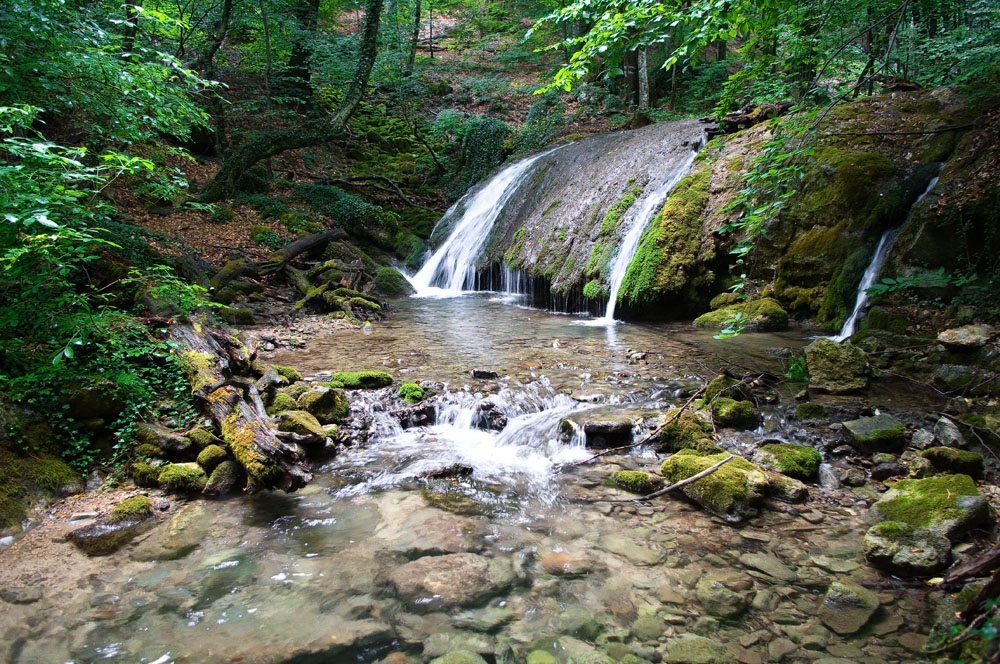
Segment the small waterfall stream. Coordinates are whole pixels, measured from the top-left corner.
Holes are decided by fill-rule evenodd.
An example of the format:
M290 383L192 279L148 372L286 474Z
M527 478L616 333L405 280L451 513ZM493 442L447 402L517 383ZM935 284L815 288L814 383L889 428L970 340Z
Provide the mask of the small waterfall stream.
M934 177L912 206L902 224L884 232L877 245L871 261L861 279L853 309L837 335L828 337L831 340L839 343L849 338L856 332L858 323L860 319L866 311L869 300L868 290L872 287L887 257L900 233L909 221L918 204L931 192L938 182L939 177Z

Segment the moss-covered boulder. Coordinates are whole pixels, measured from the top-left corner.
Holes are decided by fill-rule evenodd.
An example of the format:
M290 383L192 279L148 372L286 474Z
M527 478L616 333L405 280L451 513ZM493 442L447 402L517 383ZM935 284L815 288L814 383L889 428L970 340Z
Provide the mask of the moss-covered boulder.
M158 477L158 482L163 489L172 493L185 494L201 492L205 487L207 480L207 476L204 470L196 463L181 463L177 464L169 464L162 467Z
M191 440L165 427L149 423L138 423L136 427L136 441L142 445L148 445L158 448L171 456L182 457L194 452L194 446Z
M805 422L818 422L826 420L829 416L829 412L825 406L812 402L805 402L797 405L795 412L796 419Z
M817 476L820 464L822 460L820 453L814 448L795 444L777 443L768 443L759 448L753 457L753 461L764 468L777 471L794 478L806 481L813 480Z
M707 385L703 398L705 402L711 402L718 396L728 398L739 401L753 401L754 397L751 388L746 383L726 375L720 375L714 379Z
M935 470L939 472L968 475L974 479L982 479L985 471L985 464L984 457L980 454L949 447L932 447L921 452L921 457L930 461Z
M868 454L897 451L905 445L905 430L903 424L888 414L879 414L872 417L864 417L843 423L848 437L848 442L860 451Z
M267 413L273 417L287 410L295 410L299 408L295 397L288 393L282 392L277 392L267 408ZM302 393L306 393L304 390Z
M837 581L830 585L820 608L819 616L822 623L838 634L843 635L853 634L866 625L879 606L879 601L875 593L865 588L852 583Z
M826 339L818 339L805 348L805 355L810 389L835 394L843 394L862 390L867 387L869 371L867 357L861 349L848 342L836 342Z
M996 517L994 510L980 493L971 477L960 474L920 479L906 479L896 482L871 508L869 514L870 522L893 521L903 523L917 528L930 530L953 541L961 541L973 528L991 523Z
M295 433L301 436L313 437L321 440L326 437L322 426L315 416L308 412L303 410L283 411L279 417L277 427L279 431Z
M76 529L68 534L67 539L89 556L103 556L114 552L150 527L155 515L151 499L147 496L133 496L117 504L103 517L93 524Z
M632 471L620 470L611 474L609 478L612 484L630 492L644 495L652 493L662 486L662 479L641 471Z
M215 496L220 496L229 493L237 484L242 477L242 473L238 464L231 460L224 460L215 467L211 474L203 491L206 495Z
M681 490L686 496L707 510L731 522L739 522L757 514L760 501L765 497L769 483L763 469L736 456L710 475L685 486ZM682 450L663 462L661 470L666 482L674 483L692 476L725 459L728 455L724 453L709 455L701 455L692 450Z
M216 445L209 445L202 450L198 455L196 461L207 473L211 473L215 467L226 459L228 455L223 447Z
M292 384L302 380L301 373L294 368L280 365L272 365L276 372L290 384Z
M894 574L906 576L927 576L941 570L949 564L951 556L951 544L947 537L927 529L921 529L909 524L892 521L884 521L871 527L864 537L864 552L867 560L873 565Z
M728 305L719 309L701 315L694 320L694 325L712 327L720 327L739 314L746 323L746 329L753 331L776 331L786 329L788 324L788 314L774 298L762 298L753 301Z
M724 451L712 441L712 427L710 421L686 409L661 431L657 440L657 450L662 453L667 452L676 452L683 449L694 449L703 454L710 454ZM674 417L668 411L667 418Z
M343 390L334 388L321 388L301 394L296 401L298 409L308 411L322 424L332 424L338 422L349 412L349 401Z
M745 429L753 429L759 424L759 416L752 402L746 401L738 401L724 397L719 397L712 402L711 407L713 417L718 426Z
M30 506L44 504L58 497L69 495L82 491L84 487L83 481L79 474L62 459L42 452L36 456L22 456L0 448L0 533L19 530L26 518Z
M146 463L139 462L132 464L131 468L133 480L136 486L144 488L154 488L159 486L158 478L162 468Z
M380 295L388 297L400 297L413 294L415 290L403 274L391 267L380 267L376 273L375 282L376 290Z
M338 372L333 375L332 381L339 383L346 389L376 389L389 386L393 381L392 375L379 371L358 371L356 372Z
M195 449L200 451L210 445L222 446L224 442L207 429L203 428L194 428L185 435L192 443Z
M125 521L141 520L151 518L154 514L152 499L148 496L142 495L137 495L124 500L113 506L105 519L105 523L119 523Z

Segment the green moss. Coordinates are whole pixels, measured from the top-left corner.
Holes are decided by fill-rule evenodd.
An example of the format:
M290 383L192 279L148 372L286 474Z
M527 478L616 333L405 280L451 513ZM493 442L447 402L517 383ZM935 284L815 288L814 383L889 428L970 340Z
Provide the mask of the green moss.
M749 504L762 498L767 484L766 476L760 468L739 457L735 457L711 474L683 488L686 495L713 512L725 515L733 515ZM673 483L685 479L705 470L729 456L726 452L710 455L701 455L692 450L682 450L663 462L661 470L666 482Z
M385 387L393 383L393 377L387 373L379 371L359 371L357 372L337 372L332 376L333 380L341 384L347 389L375 389Z
M753 401L753 392L748 385L734 378L724 375L720 375L711 381L706 388L703 398L705 402L713 401L717 395L739 401Z
M44 491L56 493L68 486L80 484L80 475L62 459L48 455L42 455L38 457L26 457L21 460L20 467L20 473L30 484Z
M202 450L198 455L196 461L205 471L210 473L216 466L227 458L227 453L223 448L217 445L209 445Z
M223 421L221 429L223 439L229 447L236 459L246 471L249 477L249 483L256 487L271 487L282 473L279 467L261 452L255 440L255 423L245 422L240 423L239 414L233 413Z
M200 450L210 445L218 445L223 442L209 431L203 428L197 428L187 432L186 437L192 442L196 449Z
M981 496L972 478L962 474L920 479L904 479L893 484L891 488L905 493L892 497L887 496L878 502L878 512L888 520L906 523L919 528L926 528L938 522L961 518L965 513L957 503L961 496Z
M826 419L829 415L827 408L819 404L811 402L800 403L796 407L796 418L801 421L818 421Z
M166 456L166 454L162 449L155 445L148 443L143 443L136 447L135 452L137 456L149 458L162 458Z
M281 388L276 392L279 394L285 394L296 400L303 394L311 390L310 384L301 382ZM328 386L330 385L321 383L320 385ZM337 386L342 387L342 384Z
M412 288L407 280L399 271L389 267L382 267L377 271L375 281L376 287L380 293L389 296L401 296L412 292Z
M586 268L586 274L589 276L603 276L606 271L615 247L614 242L598 240L593 246Z
M207 476L203 469L196 464L170 464L162 467L157 480L163 489L173 493L195 493L203 490L207 482Z
M671 193L664 206L641 238L637 252L628 267L620 292L619 300L634 306L654 302L670 295L682 294L693 286L698 272L696 264L713 256L700 256L702 239L702 215L708 202L708 190L711 168L705 165L680 181Z
M416 403L422 400L425 396L424 389L419 385L412 382L402 384L397 394L402 399L410 403Z
M937 471L964 474L976 479L980 479L984 476L985 466L984 457L980 454L949 447L934 447L921 452L922 457L929 460Z
M349 408L349 400L342 389L332 388L324 390L309 391L303 394L296 400L296 409L304 410L312 414L323 424L329 424L337 422L347 415Z
M656 484L653 477L647 473L639 471L622 471L613 472L610 476L610 480L616 485L626 490L634 493L646 495L652 493L656 490Z
M277 373L284 378L290 383L294 383L302 380L301 374L295 369L290 367L278 365L272 365Z
M193 391L200 389L206 385L210 385L216 381L213 360L210 354L189 350L181 353L181 365L187 377Z
M674 452L685 449L696 449L705 453L711 453L721 451L711 440L712 428L710 423L688 411L684 411L661 431L657 444L659 452Z
M605 236L611 235L619 226L624 216L625 212L633 205L635 201L643 192L643 188L634 184L627 189L625 194L609 208L601 224L601 234Z
M129 498L115 505L110 511L105 521L107 523L119 523L125 521L136 521L145 519L150 517L154 514L152 499L148 496L142 495L138 495Z
M504 253L504 260L510 267L516 267L519 263L524 246L527 239L527 230L523 225L512 235L512 243L509 249Z
M776 459L778 470L786 475L802 480L810 480L816 477L822 459L820 453L812 447L793 444L770 443L760 447L761 451L771 455Z
M871 330L884 330L895 334L904 335L909 327L908 321L903 317L890 313L879 307L873 307L867 313L861 324L862 329Z
M760 331L781 330L787 328L788 314L774 298L762 298L748 302L731 305L722 308L699 316L694 321L695 325L715 327L722 326L726 321L731 319L738 313L746 317L749 329Z
M134 483L138 486L144 488L156 488L159 484L158 478L161 471L160 467L145 463L134 463L132 466L132 475Z
M726 306L738 303L746 297L739 293L731 292L725 292L717 295L712 298L709 304L711 309L717 309Z
M722 426L748 429L756 427L759 418L752 402L738 401L725 397L718 397L712 404L712 413L716 423Z
M603 296L603 288L599 281L592 280L583 287L583 297L590 299L597 299Z

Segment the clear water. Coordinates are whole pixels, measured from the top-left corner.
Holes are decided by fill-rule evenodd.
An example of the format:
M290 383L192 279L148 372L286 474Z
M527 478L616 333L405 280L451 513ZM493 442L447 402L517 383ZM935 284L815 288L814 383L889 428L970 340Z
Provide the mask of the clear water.
M343 452L318 470L314 483L294 495L264 493L218 501L177 501L159 526L111 557L88 559L66 544L31 577L44 594L35 604L5 604L0 614L0 659L11 662L375 662L397 650L425 662L455 647L473 648L495 662L525 662L530 651L543 648L567 664L594 650L619 658L629 651L656 662L678 634L707 635L737 656L768 661L767 642L789 637L798 647L786 662L838 657L860 662L904 662L914 658L897 637L928 629L923 597L893 586L863 563L864 508L844 492L813 485L811 501L796 511L769 511L737 529L680 500L659 500L645 506L610 501L630 497L603 482L616 469L655 469L658 459L648 451L575 466L585 455L579 435L562 435L559 420L627 415L637 421L683 402L689 389L730 361L776 372L782 368L769 349L804 344L795 335L759 334L720 343L709 332L680 325L619 325L612 341L603 330L571 325L574 318L506 305L487 294L441 300L411 299L399 303L394 316L369 335L343 330L273 359L314 374L338 369L385 369L401 379L438 382L437 424L403 429L378 393L355 393L351 413L371 431L370 444ZM481 595L467 607L440 607L440 594L402 594L398 572L405 564L458 551L509 571L503 583L485 577L464 581ZM817 618L826 587L834 578L877 585L883 606L863 632L846 638L829 632ZM726 572L736 574L747 611L726 620L707 616L694 590L700 578ZM765 554L795 572L792 580L779 580L739 560L747 553ZM502 433L475 428L475 412L487 401L509 418ZM772 409L763 428L775 435L798 436L779 409ZM471 474L429 480L427 472L458 463L469 467ZM724 435L724 446L751 446L760 431ZM495 370L501 378L479 382L468 376L471 368ZM0 550L0 585L24 584L3 566ZM655 635L636 630L639 619L655 621Z

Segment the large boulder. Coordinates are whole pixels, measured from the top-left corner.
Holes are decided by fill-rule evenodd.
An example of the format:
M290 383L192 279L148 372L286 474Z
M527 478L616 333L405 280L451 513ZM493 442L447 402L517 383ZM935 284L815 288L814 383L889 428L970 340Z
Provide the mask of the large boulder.
M867 387L869 371L867 357L861 349L848 342L837 343L828 339L818 339L805 348L806 367L808 372L810 389L822 392L841 394L863 390Z
M844 423L850 444L863 453L871 454L883 452L893 452L902 448L905 444L905 429L899 421L887 414L879 414L872 417L864 417Z
M739 401L725 397L718 397L711 404L712 417L719 426L743 429L752 429L756 427L759 421L759 417L753 403L748 401Z
M738 314L743 317L741 322L745 322L747 330L758 331L774 331L787 329L788 323L788 314L777 301L771 298L763 298L748 302L728 305L701 315L694 320L694 325L714 327L722 326L725 322L732 319Z
M894 521L884 521L870 528L864 538L864 550L867 560L873 565L898 575L913 576L928 576L946 567L950 561L951 544L947 538L930 530L917 528L911 525Z
M739 522L758 513L758 505L765 496L769 486L768 478L762 469L743 459L735 457L711 474L683 487L681 491L689 498L707 510L730 522ZM661 470L666 481L674 483L692 476L725 459L729 455L722 453L703 456L693 450L682 450L663 462Z
M299 409L309 412L322 424L331 424L339 422L349 411L349 402L343 390L332 388L322 388L306 392L299 396L296 403Z
M830 585L824 599L819 614L820 620L829 628L838 634L843 635L853 634L866 625L879 606L879 601L875 593L863 587L847 582L835 582Z
M138 423L136 427L136 439L139 444L150 445L162 450L172 456L181 457L195 453L194 444L190 439L159 425L148 423Z
M985 471L985 460L981 454L957 449L952 447L943 446L930 448L921 452L921 457L928 460L937 472L966 474L975 479L982 479Z
M426 556L400 566L392 573L390 579L399 595L423 610L449 609L455 607L479 604L504 591L514 583L516 576L509 558L487 558L469 552L437 556Z
M777 471L796 479L808 481L816 478L822 459L820 453L814 448L795 444L779 443L766 443L754 453L753 461L765 469Z
M990 523L995 517L994 510L976 488L974 481L967 475L958 474L920 479L906 479L895 483L870 509L869 518L873 522L894 521L929 530L954 542L963 539L972 528Z
M667 411L667 419L675 418L661 430L656 444L658 452L675 452L685 449L694 449L703 454L719 453L723 450L712 441L712 425L708 420L689 410L685 410L675 417L671 411Z

